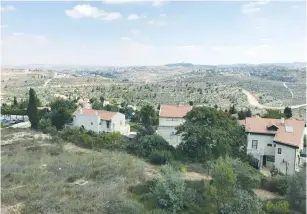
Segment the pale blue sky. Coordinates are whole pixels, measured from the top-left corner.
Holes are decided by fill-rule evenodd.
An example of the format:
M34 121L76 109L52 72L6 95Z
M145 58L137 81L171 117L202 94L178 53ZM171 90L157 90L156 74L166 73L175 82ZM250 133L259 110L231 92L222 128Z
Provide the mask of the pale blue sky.
M213 2L166 2L162 1L138 2L130 2L119 0L115 3L108 0L100 2L92 2L88 1L78 2L5 2L1 6L2 16L1 25L2 37L2 64L65 64L88 65L156 65L174 62L187 62L203 64L256 63L305 61L306 57L306 10L304 2L246 2L227 2L223 1Z

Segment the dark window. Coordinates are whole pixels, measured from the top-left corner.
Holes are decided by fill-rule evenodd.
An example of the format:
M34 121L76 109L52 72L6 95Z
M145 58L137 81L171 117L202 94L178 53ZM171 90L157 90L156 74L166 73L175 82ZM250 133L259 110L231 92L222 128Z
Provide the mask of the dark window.
M110 121L106 121L107 128L110 128Z
M257 149L258 141L259 140L252 140L252 147L253 149Z
M91 125L93 125L93 122L91 122Z
M276 144L274 144L274 147L276 147Z
M98 124L101 125L101 122Z
M267 146L272 147L272 144L267 144Z
M278 148L278 154L281 154L282 150L281 148Z
M275 156L267 156L267 161L271 162L275 162Z

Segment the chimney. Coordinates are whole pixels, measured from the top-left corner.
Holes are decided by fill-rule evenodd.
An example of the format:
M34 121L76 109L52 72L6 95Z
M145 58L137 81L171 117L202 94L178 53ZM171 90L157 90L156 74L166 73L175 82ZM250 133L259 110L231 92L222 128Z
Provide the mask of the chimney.
M281 125L284 125L285 121L286 120L282 117L280 120Z

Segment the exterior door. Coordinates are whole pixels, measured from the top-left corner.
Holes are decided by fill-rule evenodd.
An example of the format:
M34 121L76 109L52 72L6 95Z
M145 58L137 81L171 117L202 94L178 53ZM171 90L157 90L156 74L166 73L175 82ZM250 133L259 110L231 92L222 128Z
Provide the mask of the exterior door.
M266 155L264 155L263 158L263 166L266 166Z

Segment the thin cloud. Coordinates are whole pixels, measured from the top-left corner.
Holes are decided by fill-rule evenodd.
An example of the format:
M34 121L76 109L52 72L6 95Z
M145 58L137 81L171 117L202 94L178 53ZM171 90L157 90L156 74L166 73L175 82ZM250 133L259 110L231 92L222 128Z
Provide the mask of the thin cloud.
M103 20L109 21L119 19L121 18L121 14L117 12L107 12L98 8L90 6L91 5L82 4L84 5L77 5L71 9L70 10L66 10L65 12L67 16L77 19L84 18L89 18Z
M131 21L132 20L136 20L141 18L136 14L130 14L127 18L127 20Z
M15 32L11 34L14 36L23 36L25 34L22 32Z
M248 3L243 5L241 9L241 12L246 15L247 14L255 13L260 11L260 5L265 5L269 3L268 1L256 1L258 2L254 2Z
M1 6L1 12L7 12L16 10L17 9L13 6L9 5L5 6Z

